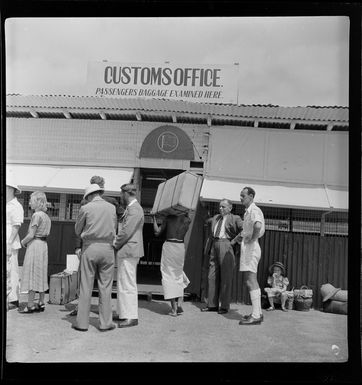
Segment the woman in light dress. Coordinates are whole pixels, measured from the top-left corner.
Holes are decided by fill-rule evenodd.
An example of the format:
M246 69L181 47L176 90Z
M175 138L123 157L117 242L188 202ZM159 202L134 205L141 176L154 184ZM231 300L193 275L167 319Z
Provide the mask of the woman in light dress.
M21 242L22 246L27 248L24 260L22 272L21 288L21 292L28 291L28 301L27 306L20 313L27 314L45 310L45 302L44 304L45 291L48 290L48 253L47 236L49 235L51 227L51 221L49 217L46 213L47 209L47 200L45 194L39 190L31 194L30 201L30 205L34 212L31 219L26 237ZM34 302L35 292L39 292L39 301L36 307Z

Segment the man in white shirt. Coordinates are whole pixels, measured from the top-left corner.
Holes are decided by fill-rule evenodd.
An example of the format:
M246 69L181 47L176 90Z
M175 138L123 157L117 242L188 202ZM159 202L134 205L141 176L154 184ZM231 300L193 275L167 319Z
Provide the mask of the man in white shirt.
M144 256L143 237L144 212L136 198L136 187L131 184L126 184L121 187L121 202L128 205L122 217L118 227L118 233L114 241L113 245L117 252L117 312L120 322L117 326L121 328L134 326L138 325L138 294L136 277L138 260Z
M18 232L24 220L24 213L22 205L18 201L14 194L20 194L21 192L14 180L9 174L6 179L6 228L7 252L6 250L7 258L7 304L11 303L17 308L19 304L20 287L19 283L18 252L21 246Z
M265 229L265 223L263 214L259 207L254 204L255 192L251 187L244 187L240 194L240 199L242 204L246 209L244 216L241 247L240 252L240 269L243 273L243 281L245 280L248 288L252 304L252 313L247 316L243 316L241 321L238 323L241 325L252 325L259 324L263 321L263 317L261 309L261 293L257 278L257 269L261 256L261 251L258 239L264 235Z

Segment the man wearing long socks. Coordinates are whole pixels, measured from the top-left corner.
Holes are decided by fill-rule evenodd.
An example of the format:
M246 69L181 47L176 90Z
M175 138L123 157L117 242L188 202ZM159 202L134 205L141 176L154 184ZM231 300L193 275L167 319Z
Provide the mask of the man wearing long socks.
M248 288L252 304L252 314L245 316L244 315L239 323L241 325L255 325L259 324L263 321L263 317L261 309L261 293L257 278L257 269L259 261L261 257L261 251L258 239L264 235L265 227L264 217L262 211L254 204L255 192L251 187L244 187L240 194L240 200L242 204L246 209L244 216L241 247L240 258L240 270L243 274L243 280L246 280L246 284Z

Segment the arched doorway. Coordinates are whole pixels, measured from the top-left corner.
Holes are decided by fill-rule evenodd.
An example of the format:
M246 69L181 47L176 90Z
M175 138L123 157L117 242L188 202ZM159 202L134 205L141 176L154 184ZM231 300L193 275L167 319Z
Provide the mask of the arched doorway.
M159 238L154 237L152 218L149 213L152 209L158 186L158 185L190 168L190 164L195 158L194 146L190 138L183 130L176 126L168 125L164 125L155 129L147 135L141 147L139 157L142 165L139 169L136 177L140 192L140 201L145 213L145 222L143 232L145 256L140 261L138 268L138 283L149 285L161 285L160 263L162 244L164 240L162 236Z

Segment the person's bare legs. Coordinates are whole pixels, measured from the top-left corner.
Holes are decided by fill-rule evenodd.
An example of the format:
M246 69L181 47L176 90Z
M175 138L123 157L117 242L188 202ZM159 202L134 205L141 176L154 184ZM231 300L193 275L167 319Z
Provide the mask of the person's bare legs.
M177 316L177 303L176 298L172 298L174 299L171 299L171 310L168 314L172 316Z
M183 313L183 307L182 309L183 301L183 296L179 297L178 296L177 303L177 313L179 314Z
M287 311L286 307L285 309L285 304L288 297L288 295L284 292L282 293L281 294L281 307L282 311L288 312Z
M270 306L267 310L268 311L275 310L274 305L274 299L273 299L274 297L272 296L268 296L268 298Z

